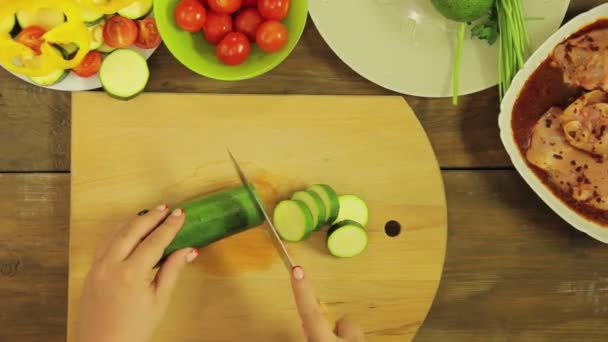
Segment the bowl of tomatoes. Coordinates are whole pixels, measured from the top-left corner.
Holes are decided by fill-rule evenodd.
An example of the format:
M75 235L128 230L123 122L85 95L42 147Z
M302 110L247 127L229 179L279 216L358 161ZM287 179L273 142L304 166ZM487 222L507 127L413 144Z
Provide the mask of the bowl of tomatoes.
M308 4L306 0L154 0L154 13L159 31L164 43L175 58L185 66L200 75L219 80L232 81L252 78L268 72L284 61L297 45L305 26L308 14Z

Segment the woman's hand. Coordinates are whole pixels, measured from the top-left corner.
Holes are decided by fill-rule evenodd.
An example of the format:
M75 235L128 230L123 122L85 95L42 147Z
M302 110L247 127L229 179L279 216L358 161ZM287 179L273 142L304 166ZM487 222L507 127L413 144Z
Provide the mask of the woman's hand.
M335 327L331 327L323 313L312 286L305 276L303 269L299 265L293 268L291 279L295 299L299 314L303 323L304 330L309 342L333 342L337 341L360 342L364 342L364 335L360 327L354 322L346 318L342 318L337 322Z
M148 340L163 317L171 297L172 291L184 266L195 259L198 254L198 250L190 248L177 251L168 257L153 279L150 272L161 258L164 250L171 242L183 225L185 217L183 210L177 209L169 214L167 205L162 205L153 210L141 212L122 228L105 244L98 249L95 261L87 277L82 294L80 311L76 332L76 341L83 342L111 341L116 342L142 342Z

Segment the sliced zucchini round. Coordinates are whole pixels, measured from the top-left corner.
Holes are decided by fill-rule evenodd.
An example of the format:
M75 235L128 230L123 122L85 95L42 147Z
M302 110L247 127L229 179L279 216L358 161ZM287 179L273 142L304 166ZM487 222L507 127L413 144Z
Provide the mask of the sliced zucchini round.
M97 24L88 27L88 29L91 34L90 50L97 50L103 44L104 44L103 32L103 28L105 24L105 21L102 21Z
M16 24L16 20L14 15L12 15L0 20L0 34L9 33L11 33Z
M129 100L140 94L144 89L149 79L150 74L146 59L137 52L129 49L117 49L104 58L100 67L99 78L104 90L112 97L122 100Z
M87 26L91 26L96 24L100 22L100 21L104 19L104 14L96 11L82 4L80 5L84 21Z
M307 189L314 192L322 199L327 213L327 222L331 223L335 222L339 212L339 204L338 197L336 193L332 187L326 184L315 184Z
M69 72L62 69L58 69L45 76L32 76L28 78L34 83L41 86L51 86L56 84L64 80L68 76Z
M368 244L368 237L364 228L357 222L347 220L335 224L328 232L327 243L327 247L331 255L342 258L348 258L356 256L362 253L366 248Z
M57 45L57 47L63 55L64 59L68 60L72 58L72 57L79 49L78 45L77 45L73 43L69 43L67 44L61 44Z
M356 222L363 226L367 225L369 217L369 211L366 203L362 199L355 195L342 195L338 197L339 203L339 214L337 218L334 222L339 222L349 220Z
M273 217L274 225L282 239L291 242L296 242L301 241L309 237L314 228L312 214L304 202L297 200L286 200L280 202L274 209Z
M142 18L146 16L151 12L153 5L153 0L138 0L130 5L118 11L118 14L124 17L131 19L138 19Z
M65 21L65 17L63 12L57 9L51 8L43 8L33 11L29 11L21 10L16 13L17 20L21 28L27 28L31 26L39 26L43 28L48 31L57 26Z
M97 48L98 51L102 53L110 53L116 50L116 48L111 47L104 43L102 43L102 45Z
M305 203L311 212L313 219L313 224L316 231L320 230L323 225L327 222L327 214L322 200L318 194L312 191L298 191L292 195L292 200L299 200Z

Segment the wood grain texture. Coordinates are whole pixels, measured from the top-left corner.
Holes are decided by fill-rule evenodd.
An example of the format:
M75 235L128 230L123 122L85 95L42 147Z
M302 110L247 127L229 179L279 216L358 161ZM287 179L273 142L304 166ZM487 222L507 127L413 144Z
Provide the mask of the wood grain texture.
M119 220L125 220L141 209L165 202L175 206L184 201L240 183L225 149L230 147L267 203L271 214L277 202L313 184L328 183L340 194L354 193L365 199L370 211L370 221L366 228L370 242L364 253L356 258L342 259L331 257L326 249L325 232L315 234L305 242L289 244L290 253L307 271L318 288L318 296L336 316L347 313L361 322L369 341L409 341L424 320L433 300L441 276L445 252L447 216L443 184L437 162L429 142L414 114L401 97L291 96L230 96L186 94L145 94L128 103L114 101L99 93L73 94L73 128L68 340L75 325L83 280L93 261L96 246L112 232L108 229ZM155 341L193 341L200 331L199 321L210 323L204 334L211 341L235 341L247 336L252 340L299 341L303 338L284 267L275 254L263 265L259 265L258 255L274 250L269 239L257 239L251 231L250 239L237 236L204 251L194 266L186 271L175 293L168 315L159 328ZM384 224L391 220L399 221L406 231L393 239L384 233ZM224 269L229 262L241 266L231 272ZM225 274L210 273L209 266Z
M68 244L69 208L69 175L0 175L0 253L0 341L65 341L65 322L67 311Z
M539 200L514 171L443 171L447 191L449 224L450 228L445 269L438 293L430 313L414 341L605 341L608 334L608 271L605 266L608 261L607 247L572 229ZM0 242L10 242L11 254L1 249L0 295L2 302L0 313L0 341L36 342L41 341L56 342L65 341L65 328L69 209L69 175L0 175L0 190L3 195L0 218ZM21 266L10 277L7 264L13 264L15 260L21 260Z

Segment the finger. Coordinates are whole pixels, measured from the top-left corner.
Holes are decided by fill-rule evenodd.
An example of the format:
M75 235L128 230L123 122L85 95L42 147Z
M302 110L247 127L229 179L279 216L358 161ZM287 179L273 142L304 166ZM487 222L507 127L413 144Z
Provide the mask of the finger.
M169 256L157 273L155 279L154 284L156 288L157 294L163 302L168 303L171 294L175 286L182 271L188 263L190 263L195 260L199 253L197 249L187 248L176 251Z
M336 334L340 337L349 341L364 341L364 334L362 330L357 323L347 317L343 317L337 322L336 327Z
M168 214L167 205L163 204L141 216L139 214L133 218L121 229L114 236L109 242L106 249L105 256L112 259L119 260L124 260L130 255L139 243L165 219Z
M331 331L321 312L319 304L313 288L304 274L303 270L300 266L296 266L293 270L291 280L294 297L301 320L302 320L304 329L309 340L315 341L324 339L332 336Z
M144 270L146 272L153 268L162 257L163 253L166 248L173 240L185 222L185 212L181 209L175 209L166 219L163 223L145 238L137 247L130 256L127 261L133 265L135 270L136 269Z

